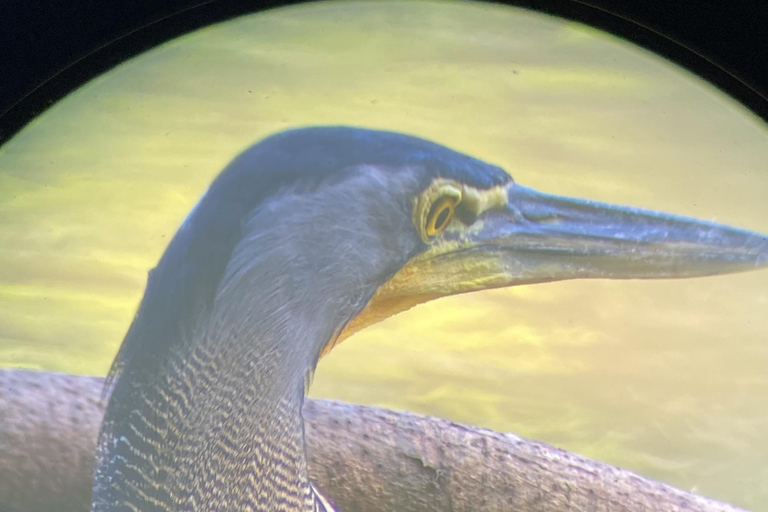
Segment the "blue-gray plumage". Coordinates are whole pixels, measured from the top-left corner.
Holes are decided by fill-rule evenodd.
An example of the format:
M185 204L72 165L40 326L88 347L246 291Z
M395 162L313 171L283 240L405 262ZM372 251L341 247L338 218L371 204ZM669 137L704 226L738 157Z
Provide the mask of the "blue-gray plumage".
M764 236L720 225L670 215L543 194L519 185L502 169L428 141L395 133L344 127L318 127L288 131L269 137L238 156L215 180L181 226L150 276L143 300L110 372L107 390L111 394L100 436L92 511L312 511L326 508L307 477L301 411L305 391L319 357L350 333L419 303L448 295L495 287L574 278L657 278L686 277L748 270L768 265L768 242Z

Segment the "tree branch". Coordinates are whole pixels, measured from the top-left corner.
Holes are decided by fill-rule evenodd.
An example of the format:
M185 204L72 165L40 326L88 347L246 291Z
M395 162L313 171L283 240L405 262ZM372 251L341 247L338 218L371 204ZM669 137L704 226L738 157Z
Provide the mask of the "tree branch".
M584 512L640 512L644 511L693 512L735 512L739 509L676 489L617 468L509 434L476 429L433 418L323 400L307 400L304 409L311 476L343 512L445 512L449 511ZM104 379L18 370L0 370L0 512L85 512L89 509L95 442L103 412L100 396Z

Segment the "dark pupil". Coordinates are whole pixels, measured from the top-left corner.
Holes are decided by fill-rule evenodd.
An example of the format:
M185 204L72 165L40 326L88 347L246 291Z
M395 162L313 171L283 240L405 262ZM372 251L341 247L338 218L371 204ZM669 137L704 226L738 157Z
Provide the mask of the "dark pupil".
M450 208L446 207L444 207L440 212L437 217L435 223L435 229L441 229L444 224L447 220L450 210Z

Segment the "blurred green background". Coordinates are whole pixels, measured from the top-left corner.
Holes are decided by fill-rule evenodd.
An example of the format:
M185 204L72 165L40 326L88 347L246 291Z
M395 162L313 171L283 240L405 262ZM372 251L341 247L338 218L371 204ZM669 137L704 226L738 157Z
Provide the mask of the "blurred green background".
M504 167L521 183L550 192L664 210L768 232L768 129L743 108L707 84L656 56L594 29L527 11L480 3L352 2L303 5L244 17L187 35L146 53L97 78L51 108L0 149L0 363L4 365L104 376L133 316L149 271L184 217L218 171L240 151L263 136L290 127L314 124L348 124L401 131L431 139ZM537 439L753 510L768 509L768 284L767 272L668 282L566 282L485 292L426 304L353 336L320 363L311 395L426 413Z

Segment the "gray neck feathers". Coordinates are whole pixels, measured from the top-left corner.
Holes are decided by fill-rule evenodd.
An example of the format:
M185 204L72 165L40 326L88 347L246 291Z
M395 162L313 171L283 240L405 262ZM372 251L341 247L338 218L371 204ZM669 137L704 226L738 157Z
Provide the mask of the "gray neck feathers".
M244 221L241 235L219 285L210 315L184 336L189 337L170 357L164 371L144 393L143 405L128 416L129 434L113 440L112 474L120 474L119 489L105 491L102 506L95 500L93 510L249 511L313 511L315 498L307 477L301 412L305 383L325 345L337 331L363 308L380 284L397 271L417 249L419 242L410 224L410 206L401 190L412 183L391 183L407 175L367 169L317 191L289 190L261 204ZM119 501L130 505L113 508Z

